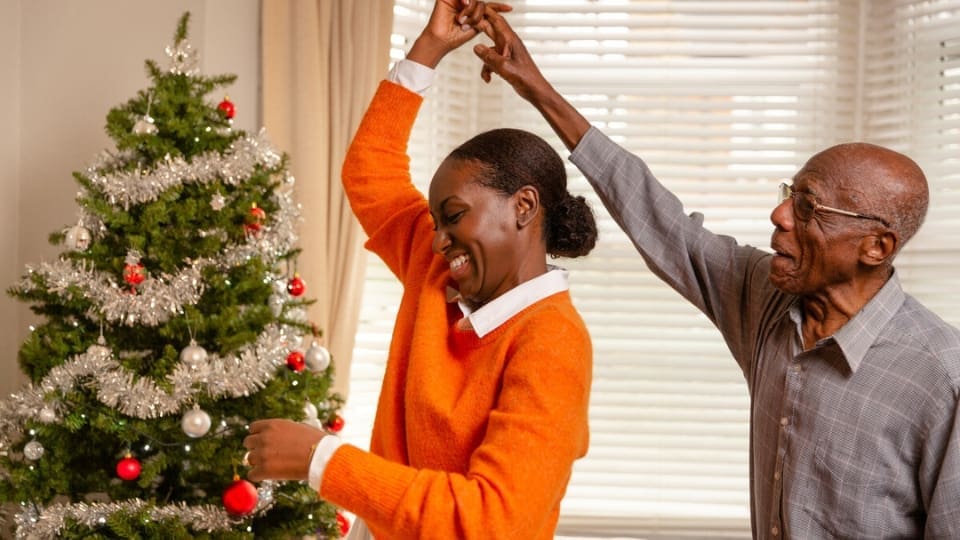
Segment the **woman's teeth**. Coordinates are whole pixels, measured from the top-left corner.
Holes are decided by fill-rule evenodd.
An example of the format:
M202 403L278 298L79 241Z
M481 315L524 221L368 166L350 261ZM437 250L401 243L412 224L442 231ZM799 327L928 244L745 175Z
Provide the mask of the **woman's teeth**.
M449 262L449 266L451 270L455 270L466 263L468 260L468 256L464 254L465 255L460 255L456 257Z

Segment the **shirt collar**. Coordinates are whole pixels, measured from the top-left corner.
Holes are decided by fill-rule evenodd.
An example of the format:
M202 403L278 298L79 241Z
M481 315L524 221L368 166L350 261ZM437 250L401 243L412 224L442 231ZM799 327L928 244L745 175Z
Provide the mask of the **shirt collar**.
M877 340L883 330L899 309L905 300L905 294L895 271L884 285L873 298L832 336L819 341L817 346L833 340L842 352L851 372L855 373L870 348ZM802 317L799 300L789 308L791 319L796 323L799 333Z
M569 290L569 271L555 266L548 265L548 272L520 284L476 310L471 310L460 298L456 291L448 288L448 301L456 301L478 337L482 338L499 327L518 313L537 302L557 293Z

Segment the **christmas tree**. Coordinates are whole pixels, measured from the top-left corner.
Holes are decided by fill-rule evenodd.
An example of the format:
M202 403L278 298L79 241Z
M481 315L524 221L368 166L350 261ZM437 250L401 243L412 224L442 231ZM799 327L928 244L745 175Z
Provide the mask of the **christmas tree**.
M307 319L305 285L296 271L298 207L293 200L287 157L272 149L263 132L253 136L232 127L235 105L221 93L211 100L211 94L236 80L233 75L207 77L199 74L197 53L187 39L188 13L178 23L166 68L148 59L146 66L151 86L108 113L106 130L117 146L74 177L80 185L78 221L49 236L62 249L58 260L30 266L9 294L28 303L41 320L20 348L19 363L32 382L0 404L0 500L11 504L17 538L247 538L338 537L342 532L344 517L301 482L263 482L258 487L244 480L243 442L250 420L284 416L338 431L342 398L329 392L333 371L319 332Z

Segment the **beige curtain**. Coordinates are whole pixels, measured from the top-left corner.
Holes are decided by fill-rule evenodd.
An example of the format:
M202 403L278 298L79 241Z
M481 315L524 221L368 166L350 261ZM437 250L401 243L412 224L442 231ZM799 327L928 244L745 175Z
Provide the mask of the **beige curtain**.
M299 243L303 250L295 268L306 284L306 296L316 300L308 315L323 333L323 341L334 357L335 373L334 389L346 397L349 387L350 363L358 321L364 269L363 233L352 214L340 185L340 171L346 148L379 81L384 78L388 69L393 0L262 0L262 85L264 125L273 144L290 155L291 172L295 177L295 195L302 208Z

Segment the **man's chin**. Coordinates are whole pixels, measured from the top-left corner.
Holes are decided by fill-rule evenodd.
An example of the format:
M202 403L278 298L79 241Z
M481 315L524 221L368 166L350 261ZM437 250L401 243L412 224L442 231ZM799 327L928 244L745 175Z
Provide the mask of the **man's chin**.
M791 282L795 280L791 279L792 259L781 255L775 255L770 262L769 273L768 277L772 285L783 292L789 292Z
M796 286L796 280L793 279L788 275L771 271L769 275L769 280L773 286L782 292L788 294L798 294L798 289Z

